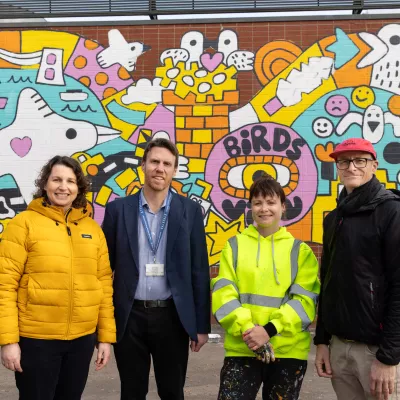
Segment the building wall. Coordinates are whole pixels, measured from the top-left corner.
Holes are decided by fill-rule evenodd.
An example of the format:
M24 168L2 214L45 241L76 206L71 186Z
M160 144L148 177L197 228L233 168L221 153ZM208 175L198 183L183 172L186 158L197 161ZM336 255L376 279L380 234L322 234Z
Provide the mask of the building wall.
M397 188L400 181L400 20L357 20L324 20L281 22L253 22L164 25L55 27L51 29L4 29L0 31L0 234L15 215L25 209L32 197L35 179L42 165L55 154L67 154L79 160L85 172L92 178L93 186L88 198L94 210L95 220L102 222L105 205L116 198L135 193L143 183L143 173L139 167L145 145L154 136L168 137L176 143L180 152L179 168L172 188L202 205L212 274L216 273L221 250L228 238L243 230L252 220L247 198L252 181L264 171L277 178L287 194L287 215L283 223L298 238L310 243L319 256L322 239L322 221L325 214L334 207L340 187L334 165L328 155L341 140L351 137L364 137L375 143L380 163L377 176L389 188Z

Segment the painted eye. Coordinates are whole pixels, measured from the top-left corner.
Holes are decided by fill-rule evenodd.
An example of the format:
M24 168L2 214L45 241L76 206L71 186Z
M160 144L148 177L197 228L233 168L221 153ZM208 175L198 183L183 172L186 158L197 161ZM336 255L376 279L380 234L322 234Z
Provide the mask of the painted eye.
M400 37L397 35L395 35L390 38L390 42L392 45L396 45L400 44Z
M132 51L135 51L136 49L135 45L134 47L133 45L131 48Z
M190 43L191 46L195 46L197 43L197 41L195 40L191 40Z
M373 115L369 113L367 116L370 117Z
M77 137L77 133L75 129L71 128L66 131L66 137L71 140L76 138Z
M225 45L229 45L231 43L230 39L226 39L224 42Z
M379 118L380 116L380 114L376 114L376 117Z

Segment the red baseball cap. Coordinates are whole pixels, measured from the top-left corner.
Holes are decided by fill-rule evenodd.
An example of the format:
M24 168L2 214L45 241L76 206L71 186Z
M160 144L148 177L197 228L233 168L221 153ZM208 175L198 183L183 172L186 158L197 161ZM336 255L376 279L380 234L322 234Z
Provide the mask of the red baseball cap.
M375 159L377 158L376 153L371 142L367 140L360 138L352 138L345 140L341 143L335 147L334 151L328 156L336 160L338 156L342 153L350 151L357 151L370 153Z

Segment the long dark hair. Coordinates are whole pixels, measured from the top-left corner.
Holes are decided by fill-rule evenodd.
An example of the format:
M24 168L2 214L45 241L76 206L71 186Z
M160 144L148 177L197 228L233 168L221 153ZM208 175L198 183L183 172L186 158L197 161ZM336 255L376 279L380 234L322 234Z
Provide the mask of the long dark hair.
M78 189L78 193L77 198L72 202L72 207L77 208L86 207L87 203L86 196L90 189L90 181L85 175L78 161L70 157L57 155L51 159L43 166L39 175L35 181L35 185L37 189L33 196L34 199L44 197L46 201L49 201L47 195L45 188L54 166L58 165L62 165L71 169L72 169L76 177Z

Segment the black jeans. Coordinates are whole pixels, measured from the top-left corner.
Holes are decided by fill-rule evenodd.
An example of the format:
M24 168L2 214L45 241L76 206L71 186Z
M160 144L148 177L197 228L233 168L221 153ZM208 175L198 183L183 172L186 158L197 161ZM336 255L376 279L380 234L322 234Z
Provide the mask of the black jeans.
M183 390L186 376L189 346L189 338L180 321L172 299L170 305L164 308L145 308L139 304L133 306L125 333L121 341L114 345L114 351L121 382L121 400L145 400L148 392L149 376L152 357L159 398L163 400L184 400Z
M92 357L96 341L96 335L92 334L76 339L67 341L59 340L50 340L34 339L21 337L19 343L21 350L21 363L22 373L15 372L16 383L19 393L19 400L80 400L87 380L90 362Z
M255 400L261 384L263 384L262 395L263 400L297 400L299 396L302 384L307 367L307 361L295 359L276 359L275 363L265 364L252 357L226 357L221 371L220 386L218 400Z

